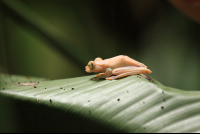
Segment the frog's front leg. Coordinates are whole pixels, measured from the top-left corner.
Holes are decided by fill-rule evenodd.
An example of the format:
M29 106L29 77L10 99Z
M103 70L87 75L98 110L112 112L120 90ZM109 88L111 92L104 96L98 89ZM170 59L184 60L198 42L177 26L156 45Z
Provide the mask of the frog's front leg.
M148 69L145 67L127 66L129 67L122 67L114 69L112 72L113 75L117 75L116 76L112 76L105 79L109 80L112 80L123 77L131 75L141 74L146 73L148 74L152 72L152 71Z
M110 68L106 68L104 73L101 73L97 74L95 78L93 79L96 80L97 80L101 78L106 78L111 76L112 74L112 69Z

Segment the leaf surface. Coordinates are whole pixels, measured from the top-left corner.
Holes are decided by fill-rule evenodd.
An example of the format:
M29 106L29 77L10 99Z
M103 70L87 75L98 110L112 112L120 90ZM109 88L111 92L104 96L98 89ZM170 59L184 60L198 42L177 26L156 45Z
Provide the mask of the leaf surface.
M10 77L6 78L5 75L1 75L1 81L7 81L7 84L1 82L1 86L0 95L6 95L19 100L28 101L34 104L36 103L43 106L48 106L51 108L58 109L62 111L74 114L79 117L83 118L92 122L97 122L101 126L106 127L117 132L160 132L200 132L200 96L200 91L185 91L173 88L167 87L163 85L151 78L147 79L139 75L131 76L117 80L108 81L104 80L92 81L93 75L88 76L66 79L42 81L44 79L35 79L35 84L31 85L27 85L22 82L27 81L27 77L23 77L13 84L14 78L20 78L19 76L11 76L12 81L9 81ZM87 131L89 132L91 128L86 126ZM16 83L20 82L20 84Z

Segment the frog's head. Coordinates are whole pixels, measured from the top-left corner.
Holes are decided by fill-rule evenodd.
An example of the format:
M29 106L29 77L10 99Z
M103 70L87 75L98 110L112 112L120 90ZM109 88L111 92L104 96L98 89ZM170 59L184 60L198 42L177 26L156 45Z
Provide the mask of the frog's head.
M99 65L94 62L96 61L89 61L86 67L85 68L86 70L85 71L89 73L94 72L100 72L102 70L102 66Z

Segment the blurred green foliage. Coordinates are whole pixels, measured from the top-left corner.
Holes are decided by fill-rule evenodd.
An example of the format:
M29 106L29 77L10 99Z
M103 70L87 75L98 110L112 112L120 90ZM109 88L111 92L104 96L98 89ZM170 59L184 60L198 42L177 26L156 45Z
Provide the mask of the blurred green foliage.
M197 70L200 66L199 60L200 26L172 7L167 1L153 0L146 0L145 2L137 0L46 0L0 0L0 72L14 74L51 78L56 79L82 76L86 75L84 68L88 61L97 57L108 58L118 55L127 55L147 65L153 72L151 76L165 85L186 90L199 90L199 85L198 78L200 71Z

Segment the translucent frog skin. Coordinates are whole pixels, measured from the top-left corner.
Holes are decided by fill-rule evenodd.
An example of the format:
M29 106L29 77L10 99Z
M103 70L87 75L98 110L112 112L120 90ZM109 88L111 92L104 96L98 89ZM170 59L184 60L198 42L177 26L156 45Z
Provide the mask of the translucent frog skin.
M112 80L123 77L131 75L145 74L143 73L149 74L153 72L146 67L145 65L135 60L130 58L130 57L122 55L120 55L115 57L103 60L101 59L103 58L97 58L93 61L89 61L87 66L85 68L87 73L95 72L100 74L96 75L96 78L94 79L104 78L107 80ZM102 73L99 73L100 71Z

